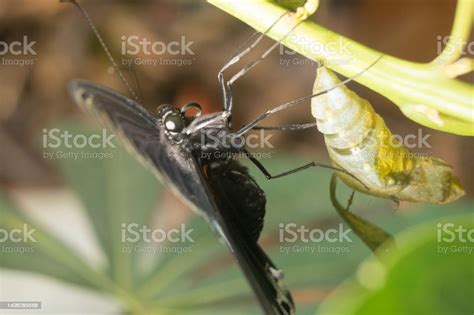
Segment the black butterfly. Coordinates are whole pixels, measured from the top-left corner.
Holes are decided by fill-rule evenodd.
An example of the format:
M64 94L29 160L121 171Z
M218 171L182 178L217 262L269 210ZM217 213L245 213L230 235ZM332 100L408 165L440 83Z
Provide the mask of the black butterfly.
M180 110L170 105L160 105L154 116L136 102L108 88L86 81L73 81L70 85L70 90L76 102L82 107L96 114L118 134L156 174L164 183L170 186L188 202L190 206L203 216L232 251L266 314L294 314L294 305L291 295L281 284L282 272L278 270L256 242L262 229L266 203L265 194L249 174L247 169L232 157L235 152L247 152L241 148L224 148L216 144L214 136L220 139L231 134L228 126L229 112L225 111L200 116L200 106L194 103L186 105ZM194 117L187 117L186 112L191 108L199 111Z
M153 116L136 102L108 88L86 81L75 81L71 83L70 90L76 102L84 108L95 113L112 128L137 155L141 159L147 164L164 183L170 186L200 214L206 219L222 240L226 242L244 273L266 314L294 314L295 310L290 292L284 288L281 282L283 276L256 242L262 230L266 203L265 194L249 174L247 169L234 159L235 154L242 153L249 158L268 179L279 178L314 166L333 167L313 162L277 175L271 175L260 162L247 152L244 145L227 145L231 139L234 144L244 144L243 138L251 129L290 130L298 130L315 127L315 123L285 127L258 127L258 123L273 114L327 92L323 91L282 104L258 116L251 122L234 132L230 131L233 102L231 87L236 81L266 58L301 22L296 23L291 29L257 59L246 65L226 82L224 78L224 71L237 62L254 48L280 20L287 16L291 16L292 12L285 12L262 33L255 32L227 61L217 75L223 92L223 111L200 116L200 106L195 103L186 104L181 110L169 105L161 105ZM74 4L82 13L88 22L121 79L133 96L138 99L137 95L125 79L88 14L75 0L59 0ZM187 117L186 112L190 109L198 110L194 117Z

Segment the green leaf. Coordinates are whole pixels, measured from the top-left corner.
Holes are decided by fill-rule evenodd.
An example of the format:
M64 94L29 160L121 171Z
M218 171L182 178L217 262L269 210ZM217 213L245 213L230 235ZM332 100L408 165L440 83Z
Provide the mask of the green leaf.
M381 262L372 258L364 262L358 269L357 276L343 285L333 297L326 302L317 315L363 315L382 314L386 315L411 314L429 314L438 315L451 314L455 315L470 314L474 308L474 303L471 298L474 294L474 254L472 241L462 239L458 236L452 241L446 241L442 238L452 235L439 231L445 224L451 224L456 228L460 226L468 230L474 230L474 218L472 214L454 217L444 217L416 227L397 236L398 251L393 252L383 257Z
M32 223L25 217L14 207L4 200L4 198L0 198L0 228L9 233L14 230L20 230L22 235L20 242L16 238L19 233L15 233L15 239L9 238L0 244L1 248L0 265L2 268L28 271L35 272L74 284L103 291L107 291L111 290L110 281L99 271L92 268L85 262L73 251L56 238ZM29 237L23 237L23 231L31 232Z

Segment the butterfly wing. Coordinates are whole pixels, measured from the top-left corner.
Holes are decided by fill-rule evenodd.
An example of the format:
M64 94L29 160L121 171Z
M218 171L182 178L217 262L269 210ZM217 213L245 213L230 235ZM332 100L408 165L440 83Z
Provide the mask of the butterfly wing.
M141 105L110 89L87 81L78 80L71 83L69 89L75 100L83 109L93 113L111 128L138 157L149 166L164 183L169 185L209 222L212 227L227 244L232 251L266 314L290 314L294 313L293 303L289 294L280 284L281 274L258 245L249 241L242 234L242 228L235 224L235 219L230 209L219 209L217 205L228 205L228 202L215 200L220 197L212 193L199 164L185 145L172 145L158 126L156 118L149 114Z
M199 174L206 177L205 183L208 187L208 191L213 195L219 212L216 216L220 219L222 232L227 240L256 294L261 302L266 314L294 314L294 304L290 293L282 284L283 273L279 271L256 242L262 229L266 202L264 193L249 174L247 169L235 160L213 162L214 166L205 169Z
M71 82L69 89L75 101L83 109L93 114L113 131L122 141L130 152L134 153L137 158L154 172L161 181L183 196L184 200L191 201L193 209L197 210L196 205L200 204L200 194L193 194L194 188L202 184L193 181L193 176L196 171L190 157L190 153L182 146L171 145L157 123L157 119L139 104L113 90L87 81L77 80Z

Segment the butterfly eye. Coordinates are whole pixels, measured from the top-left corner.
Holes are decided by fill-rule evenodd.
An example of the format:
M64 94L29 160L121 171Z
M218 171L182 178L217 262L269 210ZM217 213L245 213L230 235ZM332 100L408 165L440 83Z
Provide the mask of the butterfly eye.
M176 113L171 113L164 118L164 123L166 130L177 133L181 131L185 126L185 124L184 120L182 116Z

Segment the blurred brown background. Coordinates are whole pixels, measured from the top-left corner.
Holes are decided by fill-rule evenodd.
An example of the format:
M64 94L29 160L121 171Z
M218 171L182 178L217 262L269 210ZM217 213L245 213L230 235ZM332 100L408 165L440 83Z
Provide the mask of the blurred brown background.
M12 42L26 37L37 44L33 47L37 53L31 66L0 66L0 182L3 187L32 187L61 185L61 180L53 165L42 157L41 137L43 128L53 128L59 121L84 118L67 94L67 82L75 78L83 78L115 88L126 93L117 77L110 72L110 64L88 25L72 5L62 4L55 0L1 0L0 5L0 41ZM252 33L252 29L237 20L203 1L186 0L108 1L82 0L81 4L88 10L116 59L120 61L121 35L138 35L156 41L179 41L182 35L191 42L195 55L184 57L192 59L192 65L180 66L137 66L133 68L139 80L145 106L152 111L159 103L183 104L192 100L199 101L207 112L221 109L221 97L216 75L219 69L237 46ZM311 18L326 27L388 54L427 63L437 55L437 36L449 36L456 0L322 0L321 9ZM234 125L239 126L271 106L311 93L316 67L308 66L280 66L280 55L276 51L262 64L237 83L234 89L235 102ZM429 152L446 160L454 166L471 196L474 190L474 179L471 175L473 139L443 133L424 128L423 133L432 135L429 140L432 147ZM275 152L306 155L309 159L326 154L321 135L314 130L300 132L275 134ZM360 95L369 99L395 134L417 133L419 126L405 118L395 106L383 98L356 84L350 84ZM272 118L266 123L275 125L312 121L308 104ZM268 40L260 47L259 52L269 46L272 41ZM472 75L462 78L473 82ZM227 76L238 69L234 66Z

